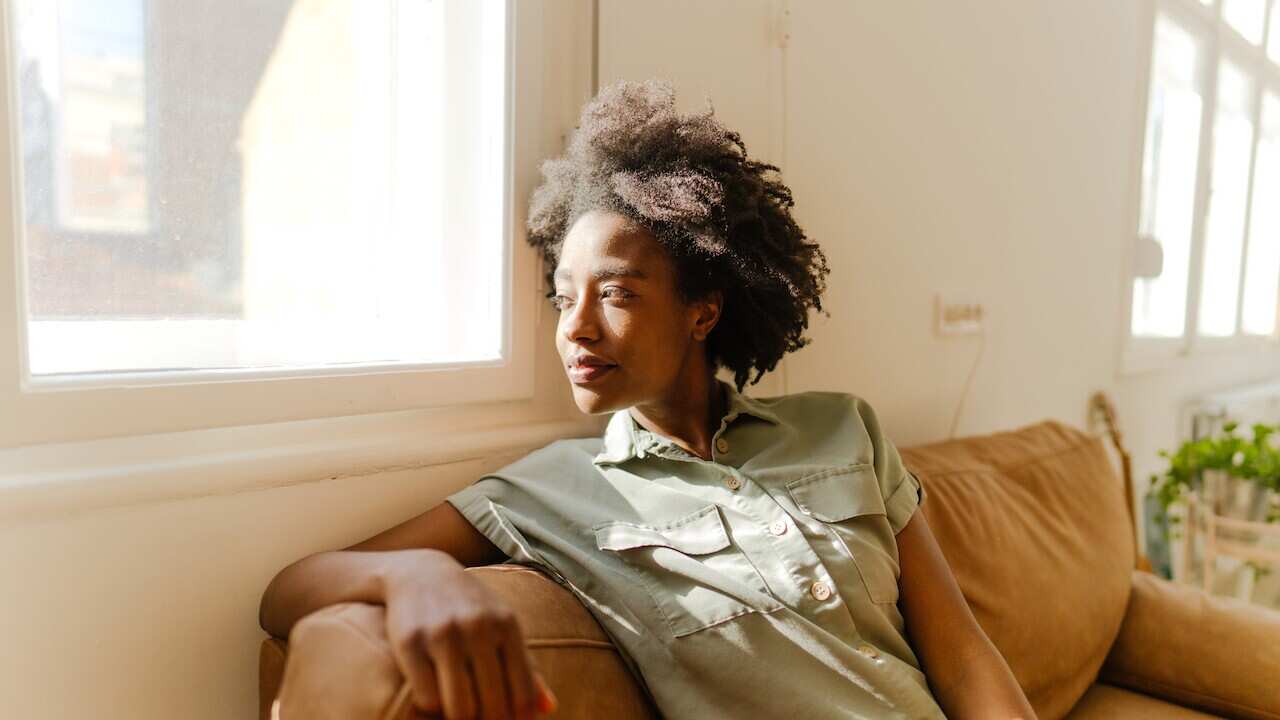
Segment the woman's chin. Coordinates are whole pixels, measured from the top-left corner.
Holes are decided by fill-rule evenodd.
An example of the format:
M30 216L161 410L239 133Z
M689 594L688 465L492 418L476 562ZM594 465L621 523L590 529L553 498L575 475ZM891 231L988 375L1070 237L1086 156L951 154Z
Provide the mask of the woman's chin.
M594 415L612 412L619 408L613 399L614 393L609 393L595 388L576 385L571 383L574 400L580 411L585 414Z

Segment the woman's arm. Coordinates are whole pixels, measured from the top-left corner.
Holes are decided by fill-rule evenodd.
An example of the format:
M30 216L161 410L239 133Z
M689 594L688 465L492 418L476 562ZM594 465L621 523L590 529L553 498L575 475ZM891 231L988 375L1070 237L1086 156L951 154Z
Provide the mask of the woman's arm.
M271 635L286 639L296 621L315 610L341 602L351 601L384 604L387 578L400 573L427 572L437 565L470 567L497 563L505 558L505 554L477 530L448 502L442 502L431 509L365 540L337 551L320 552L298 560L277 573L264 591L259 608L259 625Z
M506 602L463 569L498 562L506 556L447 501L428 511L345 549L312 554L282 569L264 591L259 611L259 624L271 635L286 639L300 619L325 606L351 601L385 605L387 639L396 662L411 688L418 716L474 717L533 718L535 713L554 712L556 700L530 658L517 618Z
M917 510L897 536L901 574L899 582L899 607L904 617L907 632L935 697L948 718L1019 718L1033 720L1036 716L1007 664L976 621L922 513Z
M324 607L343 602L363 602L371 604L385 604L388 579L398 574L428 574L436 567L457 567L461 564L442 551L431 549L405 549L384 551L355 551L343 550L319 552L301 559L282 569L263 592L259 609L259 623L263 630L277 638L288 638L293 627L300 618Z

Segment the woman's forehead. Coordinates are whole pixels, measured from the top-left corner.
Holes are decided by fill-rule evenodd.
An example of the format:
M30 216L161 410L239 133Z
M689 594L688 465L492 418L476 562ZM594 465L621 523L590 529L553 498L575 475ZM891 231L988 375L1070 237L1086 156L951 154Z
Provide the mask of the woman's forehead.
M660 274L659 266L668 261L661 245L646 229L615 214L592 213L584 216L570 229L560 249L556 276L560 277L567 272L595 272L601 269L608 269L628 274L641 273L650 277Z

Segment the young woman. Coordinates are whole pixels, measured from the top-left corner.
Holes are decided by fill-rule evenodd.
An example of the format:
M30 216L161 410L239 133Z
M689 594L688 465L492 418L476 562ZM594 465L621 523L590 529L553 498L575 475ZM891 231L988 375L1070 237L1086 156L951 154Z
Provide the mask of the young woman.
M531 718L550 697L528 657L512 612L462 569L506 560L537 565L577 595L607 631L666 718L760 717L846 718L1035 717L1007 665L977 625L918 507L927 497L863 399L844 392L807 392L757 400L741 394L753 369L756 383L786 353L805 345L808 308L820 310L827 260L790 216L791 194L770 165L749 159L740 137L706 114L679 114L669 84L652 81L609 86L586 106L565 157L544 163L545 182L534 192L527 235L546 261L548 296L560 316L555 339L577 406L587 414L612 413L603 437L555 441L454 494L426 513L344 550L314 554L281 570L264 593L260 620L265 631L284 637L297 619L328 604L353 600L386 604L388 636L420 708L450 717ZM715 377L721 367L733 373L733 385Z

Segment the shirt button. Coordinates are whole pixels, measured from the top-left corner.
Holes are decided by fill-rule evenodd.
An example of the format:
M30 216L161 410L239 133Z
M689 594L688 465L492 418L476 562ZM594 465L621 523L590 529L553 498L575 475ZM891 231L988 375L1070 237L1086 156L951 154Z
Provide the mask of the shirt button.
M769 529L772 534L776 536L783 535L787 530L787 524L785 520L778 520L770 524Z
M831 594L831 589L825 582L817 581L812 584L810 591L813 597L819 601L826 600Z
M715 446L717 451L722 454L727 453L729 449L729 445L727 441L724 437L719 437L715 442Z
M742 483L736 476L730 474L725 477L725 482L727 486L732 490L736 490L740 488Z
M857 651L867 657L873 659L879 658L879 653L876 648L868 644L863 644L857 647Z

